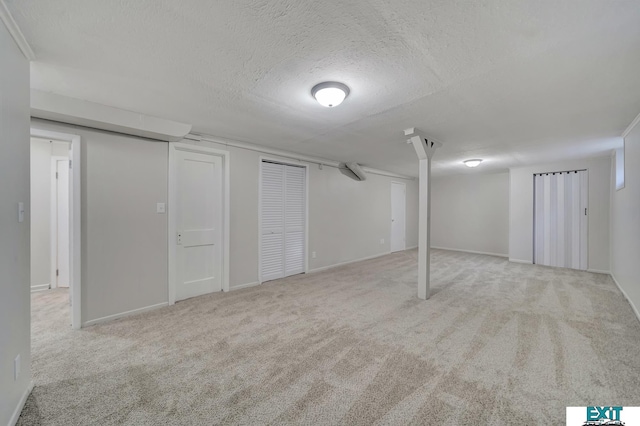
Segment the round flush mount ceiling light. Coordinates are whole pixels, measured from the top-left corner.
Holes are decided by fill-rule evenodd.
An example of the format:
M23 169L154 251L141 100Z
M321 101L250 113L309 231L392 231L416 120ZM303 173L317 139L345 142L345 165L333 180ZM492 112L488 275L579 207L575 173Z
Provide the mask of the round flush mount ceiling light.
M483 160L481 159L468 159L470 160L465 160L463 163L468 167L473 168L477 167Z
M328 107L334 107L342 103L349 94L350 92L349 88L345 84L337 82L323 82L314 86L311 91L312 96L323 106Z

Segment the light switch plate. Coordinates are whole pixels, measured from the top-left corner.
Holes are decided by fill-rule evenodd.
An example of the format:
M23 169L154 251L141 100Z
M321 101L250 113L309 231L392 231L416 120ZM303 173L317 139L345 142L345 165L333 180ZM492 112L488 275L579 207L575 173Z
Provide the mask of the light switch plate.
M161 214L165 213L165 203L157 203L157 213Z

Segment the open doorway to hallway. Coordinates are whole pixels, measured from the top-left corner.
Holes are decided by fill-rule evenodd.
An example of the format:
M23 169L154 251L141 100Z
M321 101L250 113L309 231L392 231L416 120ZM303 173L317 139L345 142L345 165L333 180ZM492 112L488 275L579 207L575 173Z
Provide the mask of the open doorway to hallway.
M31 260L31 292L53 292L65 296L69 302L66 306L67 325L71 325L70 292L69 294L71 266L70 239L70 142L46 138L32 137L30 143L30 170Z

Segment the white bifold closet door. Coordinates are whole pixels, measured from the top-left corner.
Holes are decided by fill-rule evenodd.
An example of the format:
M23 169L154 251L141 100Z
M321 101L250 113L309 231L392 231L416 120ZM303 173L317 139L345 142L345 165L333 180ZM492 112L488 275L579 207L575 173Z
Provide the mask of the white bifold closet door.
M261 278L262 282L305 272L306 192L306 168L263 161L261 175Z
M577 171L534 174L534 263L544 265L587 270L587 248L588 178L586 170Z

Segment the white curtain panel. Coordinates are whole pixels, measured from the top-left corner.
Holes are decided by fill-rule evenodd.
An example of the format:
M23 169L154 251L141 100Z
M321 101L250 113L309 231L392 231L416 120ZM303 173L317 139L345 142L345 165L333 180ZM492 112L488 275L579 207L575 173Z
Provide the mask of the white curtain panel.
M586 270L587 263L588 176L586 170L575 171L534 174L534 263L544 265Z

